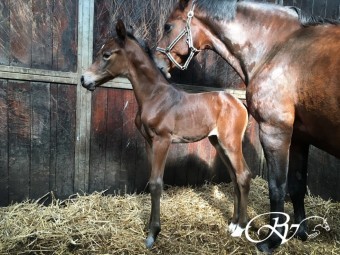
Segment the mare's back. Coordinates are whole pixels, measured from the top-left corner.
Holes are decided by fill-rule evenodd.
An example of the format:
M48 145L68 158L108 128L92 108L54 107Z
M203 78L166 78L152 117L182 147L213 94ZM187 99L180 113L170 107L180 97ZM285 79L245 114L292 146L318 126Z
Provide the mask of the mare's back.
M286 65L290 67L290 71L291 79L299 82L294 86L306 86L306 89L316 89L323 90L323 93L335 96L336 95L340 96L340 25L319 25L302 28L293 34L287 42L282 47L278 52L276 56L273 60L273 64Z

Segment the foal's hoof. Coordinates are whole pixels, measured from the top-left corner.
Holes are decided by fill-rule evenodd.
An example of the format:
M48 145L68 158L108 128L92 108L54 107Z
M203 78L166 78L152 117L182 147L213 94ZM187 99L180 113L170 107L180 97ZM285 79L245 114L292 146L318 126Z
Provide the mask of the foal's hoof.
M236 229L238 225L234 223L230 223L228 227L228 231L229 233L233 233Z
M241 228L238 224L236 228L234 231L231 235L233 237L241 237L243 232L244 232L245 228Z
M145 242L146 246L147 249L151 249L155 241L155 238L152 236L148 236Z

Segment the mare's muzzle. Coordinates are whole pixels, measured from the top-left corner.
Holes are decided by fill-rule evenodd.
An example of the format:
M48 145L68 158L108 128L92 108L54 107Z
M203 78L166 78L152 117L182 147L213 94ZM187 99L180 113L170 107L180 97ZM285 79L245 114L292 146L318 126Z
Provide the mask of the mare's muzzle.
M181 70L186 70L191 60L194 56L197 53L201 51L199 50L193 46L192 34L191 29L191 21L194 15L194 11L195 5L193 5L191 9L188 13L187 15L187 19L185 27L182 31L165 49L163 48L157 47L156 50L166 55L171 62L178 68ZM176 59L172 56L171 51L173 48L185 35L187 37L186 42L190 51L190 53L184 65L182 65L176 61Z

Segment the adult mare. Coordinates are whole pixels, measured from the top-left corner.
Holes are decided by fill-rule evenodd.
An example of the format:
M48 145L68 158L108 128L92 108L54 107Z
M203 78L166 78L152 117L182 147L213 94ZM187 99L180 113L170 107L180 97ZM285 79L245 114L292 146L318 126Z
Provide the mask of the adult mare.
M294 7L285 7L272 4L245 2L230 0L211 1L207 0L180 0L173 9L164 27L164 34L158 45L156 56L157 65L170 78L169 71L176 66L184 69L188 66L187 59L202 50L210 49L222 56L237 72L246 84L246 93L248 109L259 125L259 133L267 164L268 171L270 206L270 212L284 212L284 200L287 188L294 207L294 222L298 223L305 219L304 197L306 192L307 165L309 145L312 144L339 158L340 152L340 29L339 21L309 16ZM265 241L256 246L262 251L271 252L282 243L278 235L273 235ZM302 240L307 240L306 223L304 221L295 235ZM273 227L277 216L281 224L283 220L282 215L271 213L270 223ZM277 231L282 234L283 228L278 227Z

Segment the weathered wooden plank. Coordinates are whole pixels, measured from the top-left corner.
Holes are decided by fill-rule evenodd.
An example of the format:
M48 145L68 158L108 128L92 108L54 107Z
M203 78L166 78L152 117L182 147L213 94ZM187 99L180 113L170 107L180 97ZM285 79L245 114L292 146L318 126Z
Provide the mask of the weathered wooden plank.
M338 201L340 200L340 195L338 185L340 178L339 172L340 166L340 160L312 146L311 145L309 154L308 171L308 185L312 194L317 195L325 199L329 199L331 198Z
M74 160L75 146L75 122L76 92L76 88L73 86L58 85L58 89L57 128L57 151L56 174L56 193L59 197L63 198L68 196L74 192L74 172L75 164Z
M95 57L95 55L103 44L109 37L113 29L111 22L112 14L114 10L113 6L114 2L115 1L106 1L100 0L102 1L96 1L94 8L94 15L95 19L93 31L94 39L93 47L94 45L93 53L93 57Z
M283 5L286 6L294 6L294 3L295 5L297 1L293 0L283 0Z
M137 130L136 133L136 137L135 135L136 143L136 159L135 180L135 184L134 182L135 191L138 192L146 191L147 184L149 177L150 170L149 169L149 165L147 157L145 144L145 140L141 134Z
M31 166L30 177L30 198L37 199L49 192L50 164L50 99L50 84L31 82L31 98L32 102L31 129L31 153L30 162Z
M314 1L316 0L302 0L301 3L301 4L300 8L304 11L310 15L314 14L313 5L314 7Z
M57 162L57 137L58 115L58 84L50 84L50 153L49 182L49 186L51 191L56 192L56 184Z
M21 201L25 199L29 196L30 157L31 113L30 88L30 84L26 82L8 81L8 129L9 171L9 201Z
M340 1L338 0L328 0L327 3L326 13L326 17L334 19L340 19Z
M185 169L182 170L186 171L187 180L188 185L198 185L196 184L200 181L199 178L199 172L204 168L208 168L208 165L205 160L205 155L199 153L199 146L202 142L201 140L200 142L192 143L186 145L188 150L188 152L186 156L187 160L187 164Z
M20 67L10 66L0 66L0 76L7 79L20 80L29 80L45 82L52 83L77 84L79 81L79 74L70 72L63 72L47 70Z
M106 168L105 189L109 189L108 192L111 193L118 192L120 187L119 188L122 153L122 145L123 123L123 119L124 99L122 95L122 90L116 89L108 89L107 102L107 133L106 156Z
M165 174L164 178L168 182L167 175L169 171L170 177L173 173L173 182L168 184L174 185L175 184L181 186L187 185L187 171L186 171L188 164L188 148L187 144L174 144L170 146L169 156L167 162L165 169Z
M91 148L90 155L91 159L90 164L89 187L89 192L100 191L105 190L105 178L106 156L106 147L107 125L107 89L103 88L97 88L92 98L91 131Z
M9 65L10 47L10 36L9 38L10 32L10 17L9 4L9 0L4 0L0 1L0 64L3 65Z
M89 164L90 160L90 143L89 139L90 135L91 115L91 99L92 93L83 88L80 84L80 80L78 79L79 86L77 86L77 90L76 135L75 168L75 177L74 184L76 192L84 191L87 192L88 188ZM84 70L89 67L92 62L93 34L93 16L94 0L83 0L78 2L78 54L78 78Z
M32 37L32 0L23 0L21 1L11 1L10 8L10 54L10 65L24 67L31 67L31 59Z
M312 15L318 16L325 17L327 12L326 11L327 4L327 0L314 0L313 11Z
M53 0L47 0L43 1L39 0L32 0L32 14L33 18L32 29L32 68L48 69L52 69L52 29L51 20L53 5Z
M71 71L73 72L77 71L77 13L78 1L58 0L53 3L55 3L53 13L55 14L52 21L53 39L53 62L52 64L53 70L67 71Z
M205 139L198 144L197 156L204 155L203 160L204 158L204 164L201 165L203 166L199 168L199 170L198 175L197 173L198 179L196 185L200 185L207 181L210 181L211 179L212 174L211 163L211 151L216 149L214 149L214 148L209 141L209 139Z
M122 169L121 167L122 172L123 180L125 179L125 184L120 186L122 191L124 186L126 192L131 193L135 191L134 188L135 179L136 171L136 139L137 129L135 125L135 118L137 111L137 105L134 93L130 90L126 90L124 93L123 123L122 151Z
M8 180L9 176L8 167L8 117L7 91L7 80L0 80L0 142L0 198L0 206L4 206L8 205Z
M133 186L135 179L135 171L136 149L136 142L135 138L136 129L134 125L134 117L137 111L136 106L136 101L134 96L133 91L129 91L125 90L127 91L122 91L124 100L123 117L123 121L122 148L121 161L120 178L119 176L120 184L120 191L123 192L131 193L135 190Z

